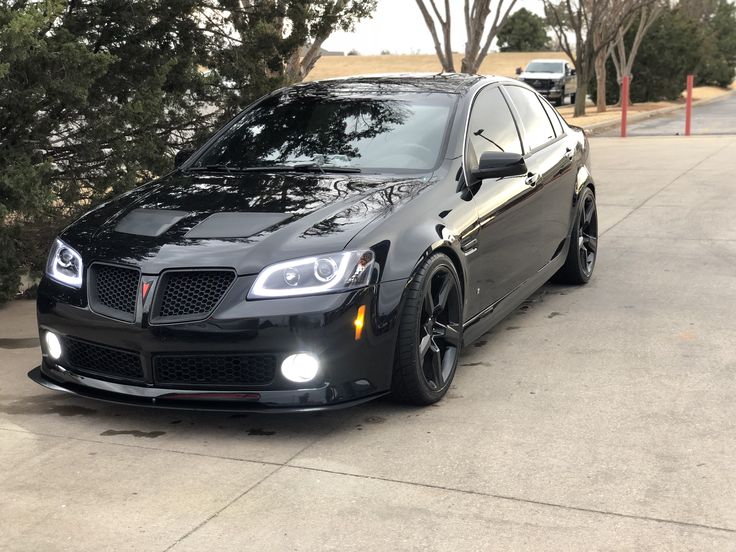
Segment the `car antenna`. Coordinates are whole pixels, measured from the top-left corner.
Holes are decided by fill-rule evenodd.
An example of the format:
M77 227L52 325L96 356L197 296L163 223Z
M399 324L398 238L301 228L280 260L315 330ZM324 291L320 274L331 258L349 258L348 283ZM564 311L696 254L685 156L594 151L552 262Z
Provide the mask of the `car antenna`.
M489 138L483 135L484 129L480 129L475 132L474 133L475 136L478 136L486 140L498 148L501 152L505 152L505 150L495 142Z

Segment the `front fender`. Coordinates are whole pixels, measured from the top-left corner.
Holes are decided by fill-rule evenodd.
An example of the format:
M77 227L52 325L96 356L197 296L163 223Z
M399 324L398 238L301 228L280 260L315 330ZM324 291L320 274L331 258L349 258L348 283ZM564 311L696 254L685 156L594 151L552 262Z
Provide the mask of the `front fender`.
M576 194L576 199L585 187L592 186L594 185L592 177L588 168L583 164L579 169L577 174L576 187L575 196Z

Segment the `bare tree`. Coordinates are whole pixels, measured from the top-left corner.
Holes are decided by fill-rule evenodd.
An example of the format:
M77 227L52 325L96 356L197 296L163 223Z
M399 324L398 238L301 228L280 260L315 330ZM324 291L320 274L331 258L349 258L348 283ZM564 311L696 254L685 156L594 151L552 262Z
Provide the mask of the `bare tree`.
M593 36L594 46L597 50L594 65L594 70L596 81L596 112L605 112L607 108L606 100L607 78L607 61L611 54L611 50L613 47L613 41L606 47L600 47L605 33L605 29L598 28L593 30Z
M453 54L451 46L451 17L449 0L444 0L444 17L438 8L434 0L429 0L432 12L431 14L425 0L416 0L418 6L422 14L434 42L435 50L444 72L455 72L454 65ZM442 37L440 41L440 33Z
M621 91L624 77L627 76L633 80L632 68L641 43L654 22L658 19L666 6L666 3L658 0L648 2L641 6L627 26L620 28L617 36L612 45L611 51L611 55L616 71L616 76L620 92L619 97L622 102L623 98ZM628 30L633 23L638 16L638 26L631 47L627 50L625 39Z
M588 85L595 69L595 61L601 51L609 51L612 43L629 15L630 3L626 1L614 0L543 0L547 17L564 51L574 65L577 75L577 86L574 116L585 116ZM572 41L569 34L573 35Z
M470 0L464 0L464 15L467 38L464 55L461 65L461 72L465 73L476 74L487 55L493 41L518 0L499 0L495 3L490 0ZM437 0L416 0L433 40L436 52L442 66L443 71L450 72L455 71L451 45L451 37L452 27L451 23L450 0L444 0L443 10L438 9ZM490 29L488 26L490 16Z

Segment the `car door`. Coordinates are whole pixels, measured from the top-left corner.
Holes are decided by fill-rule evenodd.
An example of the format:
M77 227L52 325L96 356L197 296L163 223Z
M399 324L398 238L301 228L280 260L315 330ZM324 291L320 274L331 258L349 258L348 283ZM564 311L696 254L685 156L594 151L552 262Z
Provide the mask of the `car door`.
M523 154L520 135L506 98L498 85L491 85L478 92L472 105L467 127L464 159L467 184L472 193L478 219L477 249L468 259L469 279L473 286L473 294L478 300L474 302L470 314L476 314L505 296L522 282L536 266L531 256L536 246L535 241L538 231L532 194L534 188L527 184L525 175L475 181L472 176L473 170L477 168L480 157L485 151L500 151Z
M571 95L576 93L577 87L577 79L575 71L573 67L566 63L565 65L566 71L566 95Z
M534 189L530 196L528 214L532 219L529 224L534 226L533 237L534 247L530 249L535 271L540 269L561 252L569 232L569 224L576 177L573 167L574 149L556 113L549 103L534 92L524 87L504 84L504 89L511 101L512 110L521 129L525 152L525 159L529 175L529 183Z

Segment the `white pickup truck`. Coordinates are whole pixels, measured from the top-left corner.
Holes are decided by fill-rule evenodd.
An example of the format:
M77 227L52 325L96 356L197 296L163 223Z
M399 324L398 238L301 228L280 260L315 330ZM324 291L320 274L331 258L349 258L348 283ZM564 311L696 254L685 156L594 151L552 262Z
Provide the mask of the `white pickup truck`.
M575 102L577 84L576 71L566 59L537 59L530 62L524 70L517 68L518 80L522 81L531 86L539 93L558 106L562 105L569 96L571 104Z

